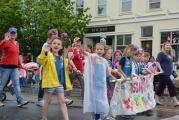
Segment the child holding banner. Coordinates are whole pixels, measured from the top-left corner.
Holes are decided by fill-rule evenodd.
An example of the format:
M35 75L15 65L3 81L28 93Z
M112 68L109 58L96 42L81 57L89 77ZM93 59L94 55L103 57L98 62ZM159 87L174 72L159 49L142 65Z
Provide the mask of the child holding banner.
M113 65L115 69L117 69L119 65L119 62L122 56L122 52L119 50L115 50L117 51L114 51L112 58L112 65Z
M123 76L127 77L125 78L130 78L131 77L132 67L132 57L131 56L133 51L132 51L134 47L135 46L131 44L129 45L125 48L125 49L123 53L123 55L119 62L118 71L123 74Z
M119 70L121 70L129 80L126 81L121 83L116 83L113 96L111 100L111 102L110 106L112 115L115 116L120 115L121 117L128 118L133 118L133 115L152 109L155 107L155 102L153 89L150 89L153 87L152 78L154 77L148 76L143 76L141 70L142 72L141 66L139 63L141 58L141 54L138 47L137 47L133 45L130 45L126 47L123 54L124 54L120 61L119 66Z
M111 72L114 74L112 75L107 77L107 93L109 104L113 94L113 91L115 86L115 82L111 81L113 80L116 80L117 77L122 79L123 80L124 80L124 76L122 76L122 74L118 72L119 71L115 68L114 67L111 60L112 54L112 49L107 46L105 48L104 58L108 61L109 68L110 66Z
M155 74L163 72L163 71L160 65L157 61L152 61L154 62L149 61L150 57L150 54L148 52L144 52L144 58L143 56L144 64L143 66L146 70L147 69L150 74Z
M130 95L129 90L127 90L125 83L116 82L116 83L113 95L112 97L110 106L112 115L115 117L118 115L119 115L124 118L133 118L133 116L130 116L135 114L131 113L127 113L123 111L126 111L126 109L132 109L131 106L131 100L130 98L125 100L123 99L119 99L123 96L125 99L126 97L126 96ZM134 48L134 45L131 44L127 46L124 50L123 55L119 62L118 69L119 72L123 74L122 75L126 78L124 79L131 79L132 77L132 56ZM121 90L122 89L124 90Z

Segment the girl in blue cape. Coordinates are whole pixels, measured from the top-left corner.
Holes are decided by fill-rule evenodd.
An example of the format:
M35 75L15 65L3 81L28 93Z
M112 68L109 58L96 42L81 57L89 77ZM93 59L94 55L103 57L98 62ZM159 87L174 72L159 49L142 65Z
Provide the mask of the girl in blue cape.
M110 69L107 61L103 58L104 50L105 46L103 44L99 43L97 43L95 47L95 52L94 54L88 53L84 53L86 54L85 58L84 77L84 105L83 103L84 107L83 112L86 113L94 113L94 119L96 120L100 120L101 117L104 117L108 115L109 111L109 105L107 95L107 91L106 78L109 74L110 73Z

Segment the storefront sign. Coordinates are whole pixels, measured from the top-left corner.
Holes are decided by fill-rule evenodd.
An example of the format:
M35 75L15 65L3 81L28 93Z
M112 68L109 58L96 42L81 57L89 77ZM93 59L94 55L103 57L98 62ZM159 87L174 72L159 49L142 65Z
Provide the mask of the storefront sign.
M107 26L105 27L99 27L87 28L87 33L93 33L106 32L114 32L115 30L115 26Z

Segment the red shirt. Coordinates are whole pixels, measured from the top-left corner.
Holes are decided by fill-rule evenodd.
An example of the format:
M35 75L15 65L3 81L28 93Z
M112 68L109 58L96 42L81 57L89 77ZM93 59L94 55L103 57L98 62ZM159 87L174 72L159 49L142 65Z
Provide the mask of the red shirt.
M2 55L0 63L1 65L5 65L16 66L22 68L22 66L20 62L19 55L19 46L18 42L16 45L10 40L9 39L6 43L4 40L0 42L0 50L2 51Z
M82 51L78 49L70 48L69 47L68 53L71 52L73 52L73 56L72 60L75 65L78 71L79 70L82 74L84 71L84 64L83 59L84 61L84 55Z

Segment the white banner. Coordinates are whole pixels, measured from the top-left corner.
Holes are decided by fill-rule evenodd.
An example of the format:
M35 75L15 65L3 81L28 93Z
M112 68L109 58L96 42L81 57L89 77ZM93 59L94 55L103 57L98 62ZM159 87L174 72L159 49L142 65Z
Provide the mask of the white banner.
M156 104L154 97L153 84L153 76L151 75L146 75L148 76L136 77L131 80L120 83L121 82L116 82L116 83L112 99L111 98L110 109L111 113L113 116L120 115L134 115L137 113L143 112L154 108Z

